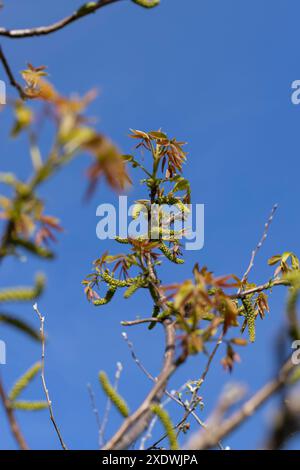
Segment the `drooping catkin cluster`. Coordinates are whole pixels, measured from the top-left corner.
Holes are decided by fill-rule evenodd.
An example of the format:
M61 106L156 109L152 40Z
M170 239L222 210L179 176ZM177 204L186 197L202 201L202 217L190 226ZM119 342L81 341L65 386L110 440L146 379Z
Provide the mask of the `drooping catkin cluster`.
M0 291L0 303L7 302L17 302L30 301L34 300L40 296L44 288L45 282L44 276L39 274L36 278L35 285L32 287L27 287L7 288Z
M114 405L123 417L128 417L130 413L129 408L126 402L125 401L114 388L111 384L105 372L100 370L99 375L99 381L102 388L104 392L109 398Z
M162 424L164 428L169 441L171 451L172 450L177 450L180 448L179 447L176 434L174 425L173 424L167 411L162 408L159 404L153 404L151 407L151 411L156 415Z
M242 299L242 303L245 311L245 315L248 329L249 337L250 342L254 342L255 340L256 335L255 326L256 313L251 301L251 297L247 296Z
M140 277L128 278L125 280L121 280L113 277L113 275L107 270L100 274L102 278L109 286L113 286L117 288L128 287L142 282L142 278Z
M110 287L107 291L105 297L99 298L93 301L93 303L95 306L99 306L104 305L110 302L112 299L117 289L117 287L115 286L110 286Z

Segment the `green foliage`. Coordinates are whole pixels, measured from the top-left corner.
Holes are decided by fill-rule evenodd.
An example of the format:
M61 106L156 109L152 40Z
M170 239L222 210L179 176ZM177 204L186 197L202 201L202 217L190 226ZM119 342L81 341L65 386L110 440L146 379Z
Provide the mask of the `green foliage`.
M153 404L151 407L152 412L156 415L162 424L164 428L169 441L170 449L173 450L178 450L179 448L175 428L171 420L169 415L166 410L165 410L158 404Z
M130 413L128 406L124 400L118 393L111 384L105 372L100 370L99 375L99 381L102 388L104 392L109 398L114 405L123 417L128 417Z

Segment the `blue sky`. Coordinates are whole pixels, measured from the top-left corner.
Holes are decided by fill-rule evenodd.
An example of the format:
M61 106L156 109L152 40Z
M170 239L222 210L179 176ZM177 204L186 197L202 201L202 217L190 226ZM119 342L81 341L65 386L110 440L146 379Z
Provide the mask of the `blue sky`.
M291 83L300 77L298 45L300 4L295 0L251 0L162 0L160 7L148 12L127 1L110 6L54 35L17 41L1 40L14 71L22 70L27 62L47 65L56 88L65 94L76 91L82 94L95 86L102 92L90 108L90 114L99 117L98 127L113 139L125 153L132 152L132 141L127 137L129 128L150 130L162 127L169 134L187 142L189 155L184 174L191 180L194 202L205 204L205 245L203 251L186 253L186 265L176 268L167 264L162 271L163 280L168 283L188 278L196 261L219 274L232 273L243 274L273 204L278 202L279 208L267 241L257 260L250 280L260 282L269 278L271 271L266 262L271 255L289 250L299 253L299 127L300 108L291 103ZM36 271L45 271L48 279L47 290L38 304L45 315L49 340L47 346L47 377L57 419L69 448L91 449L97 447L97 430L86 388L86 383L91 382L96 393L99 409L103 411L105 401L97 381L97 372L103 368L113 378L117 360L125 366L119 387L132 409L139 403L151 385L134 364L121 335L120 320L151 313L151 306L140 293L125 303L120 294L108 307L97 309L86 303L80 283L90 269L92 261L106 250L119 251L112 242L100 242L96 237L96 206L102 202L116 202L116 198L103 183L89 203L83 203L87 160L79 158L43 188L42 195L47 202L48 212L59 217L65 228L57 247L57 258L52 264L33 260L21 265L15 260L6 260L2 267L1 286L31 282ZM274 343L284 323L285 291L279 287L271 298L271 314L259 325L256 343L240 351L242 362L230 377L221 368L219 356L202 390L205 407L202 418L208 416L225 382L247 382L249 393L262 385L276 369L276 352ZM10 27L34 26L49 23L69 13L79 4L76 0L44 2L11 0L0 13L1 24ZM8 364L1 368L7 387L27 368L41 356L39 347L2 326L0 336L7 342ZM1 171L14 169L21 176L27 175L30 163L25 141L13 142L7 138L12 119L10 110L6 107L0 116ZM260 445L276 402L272 401L223 443L235 449L251 449ZM30 446L37 449L60 448L46 412L28 415L17 413ZM138 354L153 375L159 370L162 353L162 337L157 327L151 335L142 326L128 332ZM178 388L186 379L199 377L205 363L202 356L194 358L172 378L170 388ZM35 323L31 305L12 306L7 309ZM15 444L2 423L0 433L0 448L14 448ZM30 398L43 397L38 380L27 393ZM119 417L112 412L108 433L112 433L119 424ZM132 199L142 196L141 188L136 181L130 193ZM290 443L293 448L299 448L299 438Z

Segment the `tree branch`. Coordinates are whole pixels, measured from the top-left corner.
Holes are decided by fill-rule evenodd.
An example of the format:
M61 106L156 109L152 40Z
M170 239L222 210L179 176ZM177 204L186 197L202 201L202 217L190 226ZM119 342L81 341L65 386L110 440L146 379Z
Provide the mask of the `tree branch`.
M199 450L208 449L216 446L218 441L221 440L233 431L238 427L272 396L284 386L292 370L295 367L290 358L283 366L276 377L264 386L245 403L244 403L242 407L225 420L215 429L210 428L210 432L203 431L195 433L187 443L185 447L186 449L195 450Z
M18 445L21 450L29 450L29 448L22 433L16 420L14 411L9 400L6 395L1 379L0 380L0 396L10 427L11 431Z
M25 99L27 96L22 87L17 81L14 77L13 73L8 62L1 46L0 44L0 60L2 64L10 83L14 88L16 88L19 94L21 99Z
M50 398L45 378L45 341L44 324L45 318L40 312L36 303L33 307L40 321L41 343L42 347L41 368L41 378L44 391L48 406L50 417L57 435L59 439L61 446L63 450L68 450L66 444L65 444L58 426L55 420L53 411L52 402Z
M118 431L108 442L103 449L106 450L116 450L127 449L146 428L152 416L151 405L156 402L160 402L163 395L168 380L177 367L175 360L175 332L174 321L167 319L161 323L163 323L165 330L166 345L163 366L155 384L148 395L138 409L130 416L126 419Z
M98 10L103 7L119 1L121 0L100 0L95 2L88 2L80 7L80 8L70 15L54 23L47 26L42 26L34 28L28 28L11 30L4 28L0 28L0 36L8 37L14 39L30 37L36 36L47 35L55 32L62 29L72 23L90 14L94 13Z

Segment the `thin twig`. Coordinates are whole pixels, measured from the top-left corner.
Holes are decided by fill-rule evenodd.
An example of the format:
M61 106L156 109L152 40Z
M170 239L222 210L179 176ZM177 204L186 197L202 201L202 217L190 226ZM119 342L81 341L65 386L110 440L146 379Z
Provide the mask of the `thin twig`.
M289 286L291 285L290 281L289 281L285 279L277 279L273 280L271 279L270 281L266 282L266 283L244 291L239 292L235 294L230 295L229 297L233 299L240 299L245 297L251 294L258 293L267 290L269 290L276 286Z
M116 450L127 449L147 427L152 416L151 405L155 402L159 402L164 392L167 382L169 378L177 368L174 358L175 354L175 335L174 322L168 319L163 322L165 330L166 341L165 354L163 366L155 384L143 402L135 412L127 418L117 432L103 448L105 450Z
M87 386L88 391L92 408L92 410L95 416L96 422L98 429L98 434L100 431L101 423L98 409L96 405L96 401L94 392L92 387L90 383L88 383Z
M241 283L241 287L239 291L240 292L242 288L242 287L247 281L250 273L254 265L255 257L265 241L267 237L270 226L274 218L276 210L277 210L279 204L275 204L272 209L269 217L266 223L265 223L263 235L253 251L252 252L250 261L246 271L245 272L242 279Z
M10 66L7 60L1 45L0 46L0 60L3 66L10 83L14 88L16 88L19 94L21 99L25 99L27 96L21 85L19 84L15 78Z
M11 431L18 445L21 450L29 450L29 448L25 439L16 420L14 411L11 405L11 403L6 394L1 380L0 378L0 397L8 420Z
M198 392L205 380L208 373L210 369L211 364L219 348L223 341L224 332L222 331L212 351L209 356L204 370L193 391L191 400L190 401L190 406L186 410L184 415L180 422L177 426L180 427L184 423L185 423L189 415L194 412L199 402Z
M134 326L142 324L155 322L156 323L161 323L162 321L161 319L152 317L150 318L138 319L130 321L121 321L121 325L124 326Z
M42 346L41 367L41 375L42 383L45 395L48 405L50 416L52 422L59 439L61 445L64 450L68 450L66 444L65 444L60 431L54 417L52 405L52 402L49 395L49 391L46 384L45 375L45 339L44 326L45 318L40 312L36 303L33 307L39 318L40 322L41 342Z
M189 410L191 414L198 424L206 429L207 429L207 425L200 419L194 411L189 409L189 408L179 397L179 393L187 387L187 382L180 387L180 389L175 392L170 392L167 390L164 391L165 395L168 397L162 405L164 407L172 400L188 411ZM152 376L152 375L145 367L137 356L134 349L133 343L129 339L127 333L121 333L128 346L132 356L133 360L146 376L150 380L153 382L157 382L157 378ZM156 417L154 417L151 422L149 426L149 430L150 430L142 440L140 449L144 447L145 442L151 437L152 431L156 421ZM223 444L219 443L219 448L223 449L222 445ZM178 397L177 399L176 394Z
M252 416L255 411L284 386L291 372L295 366L290 358L281 369L276 377L265 385L235 412L232 415L217 426L213 433L207 433L202 431L194 434L184 448L194 450L206 449L214 447L219 440L227 436L247 419Z
M96 2L88 2L80 7L80 8L70 15L54 23L47 26L42 26L34 28L28 28L11 30L4 28L0 28L0 36L8 37L14 39L30 37L36 36L47 35L55 32L62 29L72 23L90 14L95 13L99 9L105 6L115 3L121 0L100 0Z

